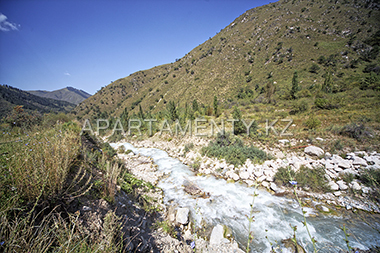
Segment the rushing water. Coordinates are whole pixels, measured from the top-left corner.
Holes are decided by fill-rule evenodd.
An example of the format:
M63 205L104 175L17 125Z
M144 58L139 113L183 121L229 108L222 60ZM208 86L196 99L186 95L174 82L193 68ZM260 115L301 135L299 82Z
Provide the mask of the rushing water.
M249 224L247 217L250 212L250 205L253 199L254 188L250 188L238 183L228 183L222 179L218 179L212 176L197 176L186 166L177 159L172 158L164 151L153 148L136 148L128 143L123 143L126 150L130 149L136 154L151 157L158 166L158 169L168 175L159 181L158 186L164 190L164 204L171 204L176 203L180 206L190 208L192 215L199 223L202 218L208 223L227 225L232 231L234 237L243 249L247 241ZM264 190L257 190L258 195L254 201L254 212L255 220L252 224L251 229L253 231L252 252L270 252L270 243L275 244L283 239L293 237L293 229L289 226L297 226L296 238L308 251L312 251L310 239L302 222L303 218L300 207L294 200L283 197L274 196ZM371 246L380 245L380 233L370 226L380 228L380 220L372 222L371 226L360 220L355 220L329 215L320 214L316 217L308 215L318 212L308 207L307 212L307 221L310 232L316 239L319 252L336 252L347 247L344 240L345 235L340 228L344 223L352 235L349 239L351 246L366 249ZM185 193L183 185L185 181L194 183L205 192L210 193L210 198L197 198ZM116 148L116 143L110 145Z

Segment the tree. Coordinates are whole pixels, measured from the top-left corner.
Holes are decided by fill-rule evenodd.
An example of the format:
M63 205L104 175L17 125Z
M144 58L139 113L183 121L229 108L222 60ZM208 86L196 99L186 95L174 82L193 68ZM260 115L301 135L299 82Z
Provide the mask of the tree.
M296 99L296 94L299 90L298 81L298 74L296 70L293 75L292 82L292 87L290 93L290 94L292 98L292 99Z
M120 116L121 122L124 123L128 122L129 116L128 111L126 106L125 108L121 115Z
M196 99L194 99L192 104L192 108L194 112L199 111L198 104Z
M234 120L238 120L239 121L234 122L234 134L238 135L246 132L246 129L242 121L242 119L241 110L236 106L235 105L232 114Z
M167 110L169 118L171 121L175 121L178 118L177 109L174 101L169 101L166 107L167 107Z
M140 119L144 119L144 113L142 109L141 104L139 104L139 111L138 116Z
M214 106L214 114L217 118L218 112L218 102L216 94L214 97L213 108Z
M333 82L331 72L332 71L328 70L327 71L325 75L325 79L324 82L322 86L322 91L326 92L327 93L331 93L332 91Z
M270 103L272 102L272 97L275 92L275 87L272 79L268 81L266 87L266 94L267 102Z

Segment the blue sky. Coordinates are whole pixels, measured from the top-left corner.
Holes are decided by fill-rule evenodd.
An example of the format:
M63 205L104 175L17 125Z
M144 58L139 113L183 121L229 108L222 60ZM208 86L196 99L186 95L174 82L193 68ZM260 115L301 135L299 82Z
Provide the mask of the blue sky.
M0 0L0 84L6 84L25 90L54 90L70 86L84 90L92 94L112 81L119 79L137 71L172 62L181 57L228 25L236 18L249 9L269 3L268 1L226 0L167 0L163 1L143 0L136 1L120 0L7 0Z

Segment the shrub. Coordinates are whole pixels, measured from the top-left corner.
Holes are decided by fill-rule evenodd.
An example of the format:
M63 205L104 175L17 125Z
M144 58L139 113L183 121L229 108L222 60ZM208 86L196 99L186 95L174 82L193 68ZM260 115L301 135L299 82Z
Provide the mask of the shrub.
M365 127L364 123L353 123L346 125L340 130L339 134L353 138L357 140L361 140L365 137L371 136L371 134L368 128L366 127Z
M309 69L309 72L313 73L318 74L318 72L320 69L320 68L317 64L313 64Z
M306 99L300 99L300 100L293 102L291 112L290 110L290 114L296 114L308 111L309 109L309 105Z
M225 159L229 163L236 165L234 166L240 165L245 163L246 159L257 160L261 161L271 159L271 157L263 151L253 146L247 147L249 146L244 146L243 142L237 137L232 137L228 134L219 134L214 142L210 142L208 146L202 148L202 155L206 155L211 157L215 157L219 159Z
M334 103L333 101L325 98L316 98L314 104L315 102L315 106L321 109L332 110L330 109L335 109L339 108L339 104Z
M319 127L321 125L321 121L319 119L312 117L310 117L304 124L307 129L315 129Z
M323 167L319 167L311 169L302 165L301 168L296 172L290 168L279 168L274 178L277 183L284 185L288 184L289 186L289 181L297 181L297 184L301 187L306 187L310 188L313 192L326 192L330 191L327 180L325 176L325 171Z

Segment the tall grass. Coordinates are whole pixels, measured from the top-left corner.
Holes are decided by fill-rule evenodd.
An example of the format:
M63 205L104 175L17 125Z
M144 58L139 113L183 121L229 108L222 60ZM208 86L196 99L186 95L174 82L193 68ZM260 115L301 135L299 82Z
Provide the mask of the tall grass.
M10 203L16 200L27 203L32 202L41 194L42 199L50 198L55 195L59 194L62 190L70 168L74 163L80 151L80 136L74 127L64 127L68 125L63 125L44 131L39 131L23 135L9 135L2 140L8 141L1 146L2 155L0 172L2 176L0 178L1 186L0 211L10 207Z

